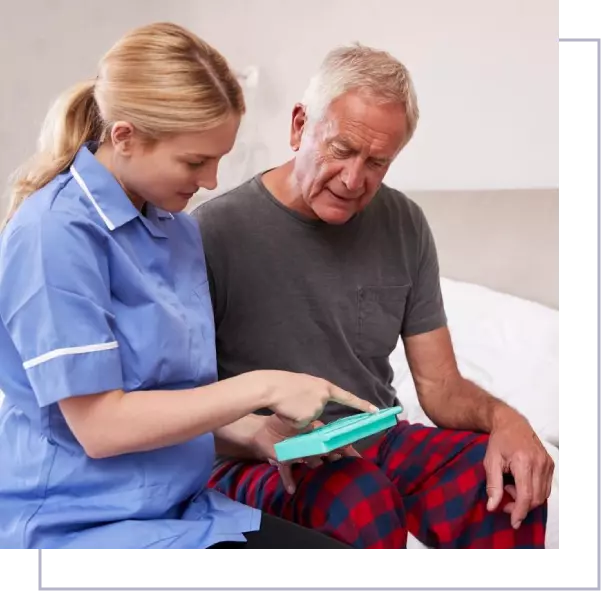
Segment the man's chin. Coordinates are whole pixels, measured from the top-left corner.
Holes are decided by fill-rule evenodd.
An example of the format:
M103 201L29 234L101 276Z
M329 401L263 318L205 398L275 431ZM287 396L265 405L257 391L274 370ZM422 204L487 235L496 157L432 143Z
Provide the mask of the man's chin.
M361 208L361 200L356 199L352 200L347 200L339 198L328 190L324 191L327 198L320 199L316 199L312 204L313 213L324 222L333 225L342 225L348 222Z
M315 212L318 217L324 222L331 225L342 225L348 222L353 216L357 212L351 211L341 210L337 208L324 208L323 210L319 210Z

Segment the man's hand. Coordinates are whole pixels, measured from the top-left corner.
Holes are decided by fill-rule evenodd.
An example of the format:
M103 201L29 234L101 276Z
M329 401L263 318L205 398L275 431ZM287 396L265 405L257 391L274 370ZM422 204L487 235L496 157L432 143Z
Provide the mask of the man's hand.
M512 473L516 486L509 485L504 489L515 499L504 508L505 512L510 514L512 527L517 529L530 510L544 503L550 494L555 463L549 455L525 418L513 410L510 410L499 424L491 432L484 463L487 477L488 511L494 511L499 505L503 496L503 473Z
M311 469L320 466L323 462L321 458L314 456L290 461L283 463L278 462L275 455L274 444L303 432L308 432L324 424L319 421L314 421L306 428L302 430L295 429L290 423L282 421L276 414L264 418L261 426L254 435L252 447L257 459L266 460L278 467L282 481L288 493L292 494L297 490L292 474L292 463L306 463ZM362 457L351 445L334 451L327 455L326 459L334 461L344 456Z

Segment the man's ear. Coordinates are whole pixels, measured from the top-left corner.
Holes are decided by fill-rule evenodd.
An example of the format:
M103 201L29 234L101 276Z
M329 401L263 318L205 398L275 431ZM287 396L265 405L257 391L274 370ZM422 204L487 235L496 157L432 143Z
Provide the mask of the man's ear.
M300 103L296 103L293 109L292 116L290 139L290 145L293 151L297 151L300 147L303 133L305 129L307 119L306 118L306 113L305 106Z
M124 121L118 121L112 126L110 134L112 144L115 150L122 156L131 156L134 149L135 135L135 129L131 123Z

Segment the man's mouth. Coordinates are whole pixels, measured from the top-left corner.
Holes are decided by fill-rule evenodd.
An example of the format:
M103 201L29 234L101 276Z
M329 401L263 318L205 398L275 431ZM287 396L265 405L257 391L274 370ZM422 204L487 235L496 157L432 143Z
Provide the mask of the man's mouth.
M330 189L326 189L331 193L331 195L335 197L336 199L347 202L351 201L355 201L359 198L357 197L352 197L342 196L336 193Z

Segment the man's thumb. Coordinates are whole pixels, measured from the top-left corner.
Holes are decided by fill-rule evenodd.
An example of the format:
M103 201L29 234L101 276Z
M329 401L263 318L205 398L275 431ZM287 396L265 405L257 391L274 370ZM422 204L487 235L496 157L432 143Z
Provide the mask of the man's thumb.
M495 456L489 461L485 462L486 478L486 489L488 498L487 507L487 511L494 511L499 505L503 497L503 463L500 456Z

